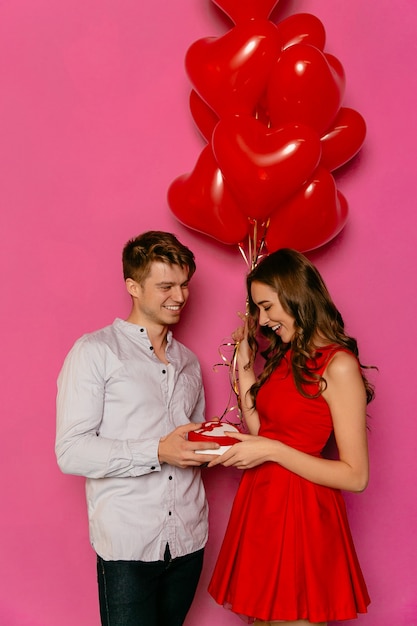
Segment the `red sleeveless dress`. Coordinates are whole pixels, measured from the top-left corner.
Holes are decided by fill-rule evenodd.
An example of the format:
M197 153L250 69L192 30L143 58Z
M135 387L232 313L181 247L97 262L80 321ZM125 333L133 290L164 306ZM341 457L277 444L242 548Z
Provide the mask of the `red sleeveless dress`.
M317 485L272 462L267 462L255 468L244 471L234 502L225 536L209 587L209 592L218 603L238 614L249 624L256 618L263 620L293 620L304 619L314 622L355 619L358 613L365 613L370 600L354 547L347 518L344 500L339 490ZM305 398L297 391L289 365L289 352L261 389L257 397L257 408L260 418L260 435L281 441L301 451L316 456L320 455L333 430L330 412L326 401L320 396L315 399ZM340 347L328 346L319 352L315 361L317 373L322 374L329 360Z

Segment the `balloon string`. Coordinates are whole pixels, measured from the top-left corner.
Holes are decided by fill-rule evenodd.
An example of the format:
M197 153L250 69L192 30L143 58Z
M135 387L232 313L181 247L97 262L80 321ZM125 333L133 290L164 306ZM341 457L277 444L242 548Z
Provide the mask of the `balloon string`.
M229 396L226 407L220 417L220 421L224 420L232 425L237 423L224 418L231 413L235 413L240 426L244 427L241 408L241 403L238 380L237 359L237 354L240 342L226 341L218 349L221 361L212 367L215 372L217 367L228 367L230 389ZM238 248L246 264L250 270L254 269L262 258L267 254L266 244L265 240L270 221L269 218L259 224L257 219L249 219L251 229L247 241L247 253L242 242L238 244ZM225 348L232 349L232 356L229 358L224 351ZM246 316L248 312L248 303L246 300ZM259 232L262 228L262 234L259 238Z
M251 262L251 271L254 267L255 259L254 251L256 250L257 242L258 223L257 220L253 220L252 223L252 237L249 237L250 246L251 252L250 256Z
M249 220L250 227L247 242L247 250L246 252L244 242L238 243L238 248L248 268L251 270L255 268L261 258L267 254L266 247L266 241L265 241L270 222L270 218L267 219L259 224L257 219L251 218ZM263 228L261 237L258 236L259 230Z
M237 417L237 421L241 425L243 425L238 384L237 369L237 355L238 343L231 342L228 341L220 345L218 351L220 355L222 362L218 363L213 366L213 370L216 371L216 367L228 367L230 388L228 401L225 409L219 418L221 422L228 413L235 413ZM227 357L222 348L233 348L233 350L231 358ZM225 419L226 423L235 424L236 422Z
M238 248L247 266L249 267L249 263L248 256L247 256L243 247L243 243L239 243L238 246Z
M247 252L245 249L243 241L238 244L238 248L246 264L250 270L255 268L261 258L267 254L266 247L266 241L265 241L270 222L270 217L259 223L257 219L251 218L249 220L250 226L247 241Z
M266 248L266 241L265 241L270 222L270 218L267 218L267 220L261 223L261 229L263 226L263 231L258 244L258 224L256 224L254 235L254 248L256 248L256 253L252 261L252 269L254 269L257 265L263 256L267 255Z

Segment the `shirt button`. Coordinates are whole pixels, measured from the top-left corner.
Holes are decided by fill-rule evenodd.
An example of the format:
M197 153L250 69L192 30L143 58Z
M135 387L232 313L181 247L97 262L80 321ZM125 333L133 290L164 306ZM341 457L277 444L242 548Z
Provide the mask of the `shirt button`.
M144 328L140 328L140 332L143 333L144 332Z
M155 470L155 466L153 466L152 465L151 470Z
M150 350L153 351L154 347L153 349L153 346L150 346Z
M166 374L166 370L165 369L161 371L163 372L161 373Z
M170 517L172 514L172 513L170 510L168 514Z
M173 478L170 474L169 479L169 480L173 480L171 479Z

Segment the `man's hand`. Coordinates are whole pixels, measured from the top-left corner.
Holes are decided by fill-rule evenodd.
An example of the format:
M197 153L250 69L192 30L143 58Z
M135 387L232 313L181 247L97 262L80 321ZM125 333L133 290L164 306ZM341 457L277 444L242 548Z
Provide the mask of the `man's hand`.
M219 448L219 444L200 442L189 442L187 436L188 432L201 428L202 424L187 424L176 428L175 430L160 439L158 451L158 455L160 463L165 463L182 468L193 466L200 466L208 463L216 458L216 455L204 454L196 454L194 450L205 450Z

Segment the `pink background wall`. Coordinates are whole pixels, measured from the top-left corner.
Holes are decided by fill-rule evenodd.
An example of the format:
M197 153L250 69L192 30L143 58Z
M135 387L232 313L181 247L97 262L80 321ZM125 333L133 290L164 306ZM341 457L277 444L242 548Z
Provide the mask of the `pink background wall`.
M166 204L166 191L173 178L192 169L203 145L188 108L189 82L183 67L186 50L199 37L221 35L232 26L209 0L36 0L0 0L0 170L2 419L0 549L0 624L6 626L98 626L94 555L88 541L83 479L60 474L54 456L55 380L64 357L76 337L126 315L130 306L121 277L120 252L125 240L148 228L172 230L197 253L198 270L192 284L192 297L177 336L197 352L202 362L208 398L208 416L223 412L228 400L227 370L213 371L219 345L237 323L236 313L243 308L245 264L237 251L184 228L171 215ZM416 290L415 286L416 246L416 58L417 6L414 0L367 2L360 0L281 0L272 16L275 22L292 13L308 11L322 19L327 32L326 50L340 59L348 76L344 104L360 111L368 123L368 137L360 155L336 178L352 209L348 224L336 241L309 256L318 264L346 320L349 332L359 339L364 362L378 364L377 399L371 407L371 481L366 493L347 497L352 529L373 601L369 612L357 622L369 626L412 626L417 624L416 508L417 434L414 372ZM202 582L186 626L239 625L241 620L213 604L205 589L220 542L239 474L219 468L205 474L211 509L211 535Z

